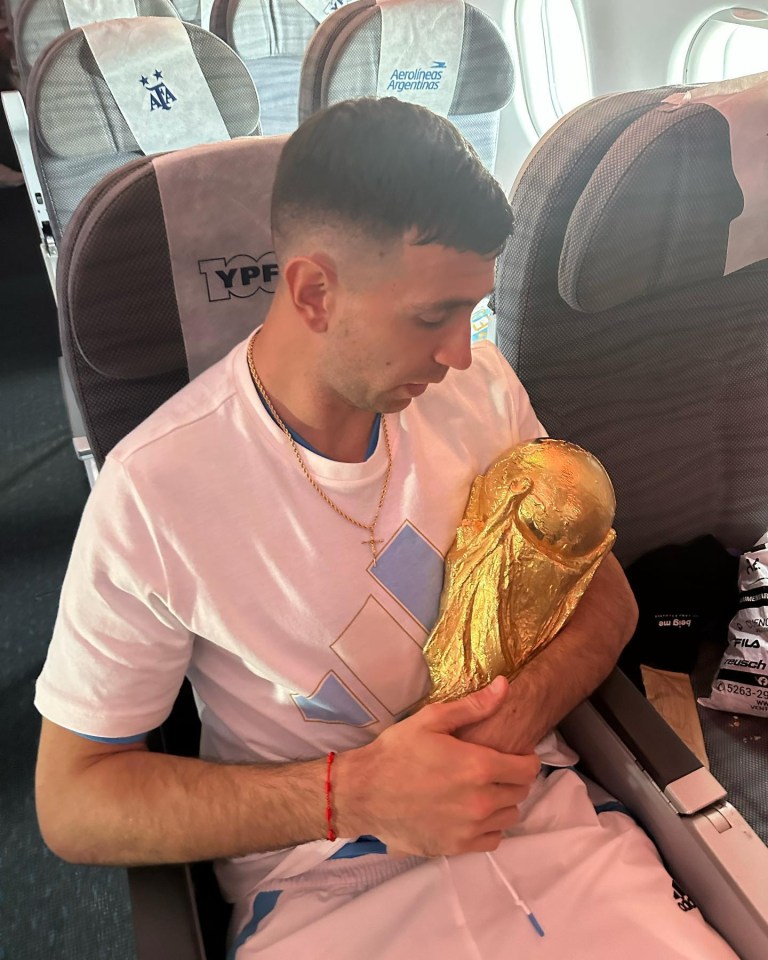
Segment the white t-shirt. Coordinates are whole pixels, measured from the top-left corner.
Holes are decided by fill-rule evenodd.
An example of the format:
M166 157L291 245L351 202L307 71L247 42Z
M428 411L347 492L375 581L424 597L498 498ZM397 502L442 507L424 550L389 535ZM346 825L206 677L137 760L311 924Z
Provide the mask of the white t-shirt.
M426 693L428 676L421 650L437 615L445 555L461 519L472 480L514 443L545 434L516 375L489 341L476 345L468 371L452 371L399 414L386 415L392 451L392 474L375 533L383 541L374 567L365 533L336 514L309 484L283 434L263 406L249 378L245 342L168 401L110 453L85 509L66 576L49 655L37 684L36 707L57 724L92 737L126 738L147 732L166 720L185 672L193 684L202 716L202 756L227 761L288 761L309 759L366 744L410 709ZM375 514L388 460L381 430L375 453L364 463L334 462L304 449L305 463L326 492L347 513L366 522Z

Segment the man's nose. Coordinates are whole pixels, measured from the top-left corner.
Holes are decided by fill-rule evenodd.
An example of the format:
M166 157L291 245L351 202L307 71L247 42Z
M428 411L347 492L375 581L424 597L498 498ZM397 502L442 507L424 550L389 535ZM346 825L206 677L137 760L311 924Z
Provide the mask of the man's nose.
M471 350L471 325L468 318L463 318L460 322L453 323L445 329L445 336L442 340L434 356L434 361L442 366L465 371L472 363Z

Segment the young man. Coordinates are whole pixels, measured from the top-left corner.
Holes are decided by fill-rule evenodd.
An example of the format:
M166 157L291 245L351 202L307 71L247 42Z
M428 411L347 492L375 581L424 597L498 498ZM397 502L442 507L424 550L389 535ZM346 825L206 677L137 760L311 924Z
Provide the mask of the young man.
M700 920L679 920L666 877L648 840L622 814L596 814L582 782L569 770L538 780L537 741L608 673L633 629L635 608L625 580L612 556L603 564L568 627L511 685L500 681L465 699L412 712L428 686L421 649L437 613L444 555L454 536L473 479L512 444L544 433L517 378L491 344L470 352L469 311L492 287L494 260L513 224L504 194L451 124L420 108L386 100L343 103L311 118L290 138L281 159L273 196L273 229L282 278L264 326L155 413L111 452L87 506L62 594L60 613L36 698L44 718L36 788L41 829L50 847L67 859L92 863L152 863L217 858L223 891L236 904L233 931L237 957L287 957L307 948L313 957L411 957L422 942L440 957L501 957L513 937L537 937L508 889L512 879L546 916L542 955L595 956L593 923L576 894L554 912L548 888L566 879L587 883L598 912L622 890L649 909L662 897L666 916L641 942L644 955L658 955L659 936L672 940L679 957L732 956ZM185 672L196 688L203 727L200 761L153 754L144 747L144 734L166 718ZM597 876L608 862L630 858L627 877ZM545 761L567 766L573 757L550 743ZM629 922L633 944L643 924Z

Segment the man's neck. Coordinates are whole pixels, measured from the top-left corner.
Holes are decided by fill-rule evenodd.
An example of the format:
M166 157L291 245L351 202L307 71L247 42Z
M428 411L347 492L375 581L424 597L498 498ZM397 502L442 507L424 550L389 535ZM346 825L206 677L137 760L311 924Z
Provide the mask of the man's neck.
M323 396L304 366L300 367L294 362L297 352L278 340L265 325L255 338L252 348L254 364L269 400L290 432L301 438L305 445L327 458L343 462L362 462L367 459L376 419L375 413L354 408L337 400Z

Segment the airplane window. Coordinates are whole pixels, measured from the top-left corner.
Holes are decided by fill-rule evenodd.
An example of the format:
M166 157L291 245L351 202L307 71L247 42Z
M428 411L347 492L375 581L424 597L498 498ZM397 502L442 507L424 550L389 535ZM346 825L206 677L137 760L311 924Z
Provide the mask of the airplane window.
M562 116L579 104L591 98L591 90L584 42L572 0L518 0L515 10L515 21L522 80L527 108L537 133L541 135Z
M698 31L692 42L686 59L684 81L688 83L712 82L751 74L768 70L768 12L745 8L731 8L720 12L709 18Z

